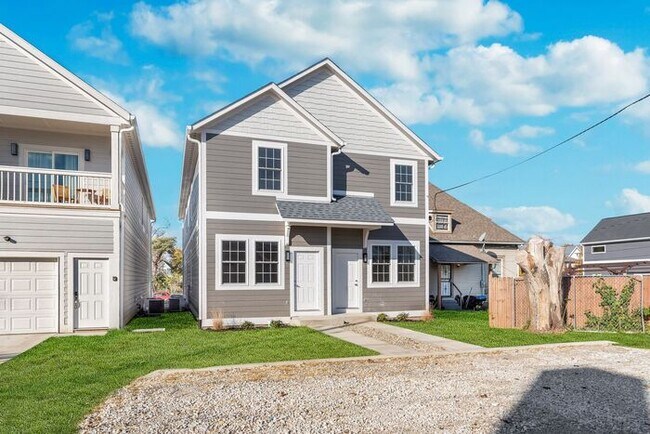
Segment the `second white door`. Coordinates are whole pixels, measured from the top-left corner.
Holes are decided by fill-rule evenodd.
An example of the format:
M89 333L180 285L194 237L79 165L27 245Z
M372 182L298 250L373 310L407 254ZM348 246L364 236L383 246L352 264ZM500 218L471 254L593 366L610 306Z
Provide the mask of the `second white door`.
M322 275L321 270L322 264L321 253L318 251L294 251L294 274L293 278L294 302L294 312L297 314L314 314L321 313L322 292L321 287Z
M75 290L76 306L76 328L83 329L108 328L108 261L101 259L80 259L76 261L77 274L77 278Z
M360 250L340 249L334 249L332 254L333 260L332 266L333 270L332 294L333 312L338 313L361 311L362 304L361 291L361 264L362 254Z

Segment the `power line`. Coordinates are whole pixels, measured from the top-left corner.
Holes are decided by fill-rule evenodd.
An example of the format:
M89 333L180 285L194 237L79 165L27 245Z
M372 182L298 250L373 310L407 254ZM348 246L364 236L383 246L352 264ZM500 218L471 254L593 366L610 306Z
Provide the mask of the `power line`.
M615 117L632 106L637 104L650 97L650 93L648 93L634 101L627 104L615 112L595 123L575 134L554 145L543 150L523 160L506 167L498 170L462 183L452 187L439 191L434 194L434 210L436 206L436 198L439 193L447 192L461 188L469 185L495 176L524 164L549 152L561 146L582 135L606 122Z

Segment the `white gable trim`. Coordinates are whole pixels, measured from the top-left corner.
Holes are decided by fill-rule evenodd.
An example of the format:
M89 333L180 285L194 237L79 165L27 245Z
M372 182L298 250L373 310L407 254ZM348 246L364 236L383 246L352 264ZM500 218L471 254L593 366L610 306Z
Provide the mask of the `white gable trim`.
M421 139L412 131L406 126L385 107L342 70L332 61L327 58L284 81L279 84L279 88L284 88L317 70L326 67L330 69L342 83L348 86L359 95L364 102L384 116L390 125L400 133L405 136L426 156L433 159L437 162L442 160L442 157L433 150Z
M0 105L0 115L7 115L31 117L45 119L65 121L82 122L105 125L118 125L125 124L125 119L118 117L101 116L75 113L46 110L25 108Z
M9 43L28 56L33 58L50 69L54 74L59 76L64 80L81 91L83 95L89 98L112 114L115 115L128 122L131 118L131 114L126 110L72 73L6 27L0 23L0 33Z
M287 109L296 114L298 119L310 128L319 136L331 142L339 147L344 146L344 142L330 130L291 98L274 83L270 83L254 92L206 117L191 126L191 130L198 130L236 110L251 101L269 92L275 94Z

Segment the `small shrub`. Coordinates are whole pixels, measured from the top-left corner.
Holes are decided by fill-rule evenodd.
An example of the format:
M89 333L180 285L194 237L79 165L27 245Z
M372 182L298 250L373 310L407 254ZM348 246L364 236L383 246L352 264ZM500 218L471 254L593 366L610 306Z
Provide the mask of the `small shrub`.
M254 323L250 321L245 321L241 323L240 328L244 330L251 330L256 328L254 327L256 327Z
M421 321L427 322L433 320L433 315L431 311L427 311L420 317Z
M210 315L212 318L212 324L210 328L213 330L222 330L225 328L224 325L224 320L222 311L219 309L215 309L217 310L212 310L210 311Z
M376 321L379 322L386 322L390 320L389 316L385 313L381 313L377 315Z
M269 324L269 327L272 328L284 328L289 326L282 321L280 320L271 320Z
M624 286L619 295L616 290L611 286L606 284L603 279L598 279L593 286L594 290L601 298L600 305L603 311L602 315L598 316L590 312L585 312L587 319L586 324L587 328L609 331L638 331L641 327L641 321L640 312L630 312L630 303L635 290L635 279L630 279Z
M395 321L404 322L402 321L407 321L409 318L409 314L406 312L401 312L395 317Z

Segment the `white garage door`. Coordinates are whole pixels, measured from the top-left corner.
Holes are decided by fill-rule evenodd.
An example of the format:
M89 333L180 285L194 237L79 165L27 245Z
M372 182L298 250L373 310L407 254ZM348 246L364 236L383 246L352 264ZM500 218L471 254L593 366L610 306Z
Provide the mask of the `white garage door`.
M32 259L0 259L0 334L37 333L58 332L58 262L54 260Z

